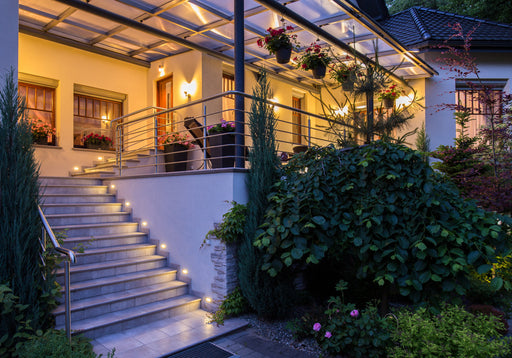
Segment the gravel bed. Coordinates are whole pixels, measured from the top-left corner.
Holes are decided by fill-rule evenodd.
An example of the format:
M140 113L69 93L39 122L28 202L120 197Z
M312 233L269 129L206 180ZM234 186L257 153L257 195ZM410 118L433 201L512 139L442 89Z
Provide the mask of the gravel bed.
M248 314L239 317L248 321L250 325L255 331L256 334L262 337L278 343L286 345L293 348L307 353L317 357L321 355L321 351L315 340L310 338L300 341L296 341L293 337L292 333L286 328L287 321L266 321L258 319L256 315L252 314Z

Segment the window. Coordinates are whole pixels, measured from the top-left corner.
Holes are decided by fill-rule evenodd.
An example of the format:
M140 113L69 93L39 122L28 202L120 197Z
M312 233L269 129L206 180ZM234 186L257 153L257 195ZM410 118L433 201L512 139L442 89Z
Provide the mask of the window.
M114 134L111 130L110 125L110 120L114 119L122 115L122 102L101 98L79 94L74 94L74 147L83 147L82 139L84 135L92 133L109 136L114 141Z
M482 85L489 88L490 98L489 103L484 103L483 97L484 91L474 87L469 86L466 81L458 81L456 85L456 103L469 110L472 120L468 123L468 135L472 137L477 136L481 128L489 124L488 119L491 114L499 115L501 113L502 105L502 94L505 83L504 81L492 80L482 81Z
M235 111L234 113L235 106L235 102L234 95L231 95L222 97L222 103L223 119L227 121L235 121ZM234 76L230 74L223 73L222 80L222 91L225 92L230 91L234 91L235 87L235 83Z
M306 140L305 141L306 132L306 128L303 127L302 122L302 113L293 111L292 114L292 140L293 144L305 144ZM292 107L296 109L303 109L303 98L292 96Z
M55 128L55 90L54 88L25 83L19 82L18 88L20 97L25 100L25 104L27 109L27 117L32 121L36 121L40 120L54 128ZM55 138L51 138L50 144L56 145Z

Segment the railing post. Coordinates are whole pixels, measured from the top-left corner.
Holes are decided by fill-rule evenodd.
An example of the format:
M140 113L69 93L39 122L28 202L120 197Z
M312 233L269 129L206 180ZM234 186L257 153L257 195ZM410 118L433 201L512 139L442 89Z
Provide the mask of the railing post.
M65 259L65 283L66 287L65 294L65 324L66 334L69 342L71 345L71 319L70 308L71 304L70 291L70 263L69 259Z
M311 120L309 115L308 118L308 147L311 147Z
M206 105L203 105L203 168L207 170L207 126L206 109Z
M116 157L116 164L118 167L119 172L119 176L123 175L122 174L122 149L123 151L122 142L123 138L122 137L122 126L118 126L117 128L118 144L118 149Z
M158 119L156 114L154 112L154 148L155 168L155 173L158 173L158 157L157 153L158 147Z
M234 50L235 89L235 91L244 93L245 89L245 60L244 39L244 1L234 0L234 41L235 45ZM245 127L245 107L244 109L245 100L243 96L236 94L235 99L235 168L244 168L245 166L244 150L245 146L245 139L244 135Z

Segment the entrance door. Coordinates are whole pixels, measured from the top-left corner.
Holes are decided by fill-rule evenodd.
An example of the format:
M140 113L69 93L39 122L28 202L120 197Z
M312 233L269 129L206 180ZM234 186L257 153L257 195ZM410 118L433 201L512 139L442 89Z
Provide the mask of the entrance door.
M173 80L172 75L157 82L157 107L164 108L172 108L173 104ZM158 127L157 131L159 137L167 132L171 132L175 131L175 126L172 113L168 113L161 115L157 116L157 123Z

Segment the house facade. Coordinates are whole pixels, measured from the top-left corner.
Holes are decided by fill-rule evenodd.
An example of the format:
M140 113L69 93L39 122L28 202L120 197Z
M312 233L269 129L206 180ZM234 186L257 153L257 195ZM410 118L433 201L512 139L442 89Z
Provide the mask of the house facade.
M333 140L322 129L322 107L318 100L320 96L327 97L325 87L330 85L329 77L322 81L291 64L280 64L256 43L269 28L290 25L305 46L315 41L332 47L338 55L374 61L377 55L382 66L395 69L395 80L407 82L417 93L424 108L418 110L405 132L425 124L433 148L443 144L451 144L456 134L453 112L435 107L444 103L455 103L457 92L467 90L462 79L453 78L437 61L441 51L429 47L451 38L445 24L454 21L461 21L466 29L477 24L474 53L479 65L481 78L507 92L512 76L511 42L512 27L423 9L414 9L389 17L384 6L372 12L371 2L341 0L333 1L222 1L90 0L21 0L4 3L0 15L0 37L4 50L0 60L0 70L16 69L21 94L25 97L31 118L49 123L56 131L44 145L37 145L35 152L40 164L40 175L47 177L65 177L75 173L86 174L84 168L116 157L119 141L112 120L123 117L124 124L136 118L132 127L124 126L122 151L143 149L155 153L162 149L155 138L169 131L189 132L185 125L186 119L195 118L201 127L213 125L224 119L230 121L247 118L251 100L237 101L234 94L216 97L223 92L236 90L250 94L257 81L259 67L268 69L278 118L279 152L292 153L294 147L302 145L325 145ZM189 156L188 171L165 174L161 163L146 162L141 171L105 174L102 179L125 205L130 204L133 217L146 224L152 240L157 243L159 253L166 255L172 263L187 269L193 292L201 297L222 298L224 291L215 290L226 278L226 268L215 261L224 251L213 238L201 248L205 235L230 207L229 201L243 203L247 200L244 165L217 169L211 167L211 153L204 148L196 146ZM86 149L82 138L91 132L112 137L115 143L108 150ZM250 138L245 139L239 146L250 146ZM368 102L356 104L365 111Z

